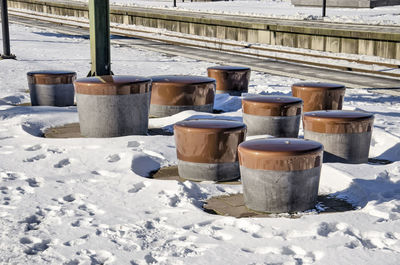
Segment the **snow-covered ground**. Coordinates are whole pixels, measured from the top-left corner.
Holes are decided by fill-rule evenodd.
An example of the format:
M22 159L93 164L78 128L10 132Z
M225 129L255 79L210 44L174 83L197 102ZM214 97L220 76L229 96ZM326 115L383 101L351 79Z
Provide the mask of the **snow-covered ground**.
M11 25L12 52L17 55L18 60L0 60L0 264L259 264L398 264L400 257L400 97L372 93L362 90L347 90L344 108L374 112L375 116L370 156L395 161L388 165L327 163L323 165L319 194L329 194L346 199L359 208L354 211L327 214L307 213L296 219L282 217L238 219L208 214L201 209L202 201L213 196L240 193L241 186L206 183L163 181L145 178L148 172L161 166L177 164L173 136L131 136L102 139L47 139L36 136L45 128L78 121L76 107L24 107L9 105L28 101L26 71L43 69L59 69L76 70L79 77L84 77L89 69L89 40L20 26ZM114 46L112 50L113 73L148 76L163 74L180 74L205 75L210 63L174 56ZM224 114L214 115L189 111L161 119L151 119L150 126L171 126L174 122L193 116L208 116L241 120L240 98L226 95L217 95L216 108L226 110ZM290 95L290 85L298 80L253 71L249 93Z
M290 0L242 0L228 1L206 2L194 2L177 0L177 7L173 8L173 0L111 0L109 4L131 6L140 6L172 9L184 11L195 11L213 13L243 15L258 16L268 18L275 18L309 20L321 19L322 11L322 7L296 7L291 4ZM351 8L334 8L328 7L324 21L334 22L387 25L400 25L400 5L396 6L378 7L373 9L363 8L359 9ZM81 1L88 2L88 0L79 0Z

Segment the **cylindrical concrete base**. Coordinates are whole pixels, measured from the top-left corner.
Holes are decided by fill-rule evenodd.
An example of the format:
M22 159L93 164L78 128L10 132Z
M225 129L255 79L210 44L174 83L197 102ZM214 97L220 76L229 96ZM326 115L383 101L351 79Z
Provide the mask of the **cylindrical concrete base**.
M241 96L242 93L248 93L248 86L250 77L251 69L247 67L235 66L215 66L207 68L208 76L215 79L216 79L216 93L220 94L223 93L227 93L233 96Z
M148 124L148 113L150 101L150 92L146 92L148 93L120 95L97 95L77 94L77 101L79 116L81 135L87 137L112 137L128 135L147 134Z
M179 176L186 179L197 181L226 181L238 178L240 177L239 162L215 163L200 163L190 162L178 160L178 168Z
M215 79L201 76L189 76L169 75L165 76L152 76L152 86L150 108L150 116L163 117L175 114L187 110L191 110L208 112L212 112L213 108L215 93Z
M73 83L76 78L76 73L72 71L46 70L42 70L38 71L32 71L27 73L28 84L30 93L31 103L32 106L57 106L61 107L74 105L74 96L75 92L74 88Z
M324 162L359 163L367 163L374 118L372 113L359 112L355 111L333 110L331 111L317 111L305 113L303 117L304 138L314 140L323 144L325 153L324 158Z
M314 208L317 198L323 150L322 144L314 141L294 138L270 138L268 139L256 139L243 142L238 147L240 168L245 204L250 209L261 212L278 213L302 211L308 210Z
M156 117L164 117L173 115L183 111L190 110L192 110L202 112L208 112L212 113L213 111L213 104L197 105L182 106L176 105L163 105L151 104L150 107L150 115Z
M319 142L323 144L324 148L323 162L329 162L352 163L356 164L361 163L367 163L372 133L371 131L359 133L332 134L326 133L322 133L305 130L304 133L304 138L313 140Z
M29 88L31 101L32 106L57 106L61 107L66 106L70 106L74 105L74 88L72 83L70 84L29 84Z
M301 115L289 116L262 116L254 115L243 113L243 121L247 127L247 136L267 134L277 137L282 137L297 138L300 124Z
M310 169L298 171L279 171L252 169L240 166L241 177L243 185L243 189L245 204L248 208L256 211L273 213L294 212L307 210L315 207L317 200L321 166Z
M180 177L197 181L223 181L238 178L240 174L239 167L237 150L238 146L244 139L246 131L246 127L243 123L235 121L210 119L201 119L197 120L187 120L179 122L174 125L174 135L176 146L178 162L178 169Z
M345 87L339 84L323 83L302 82L300 83L296 83L292 85L292 95L302 99L304 103L303 108L303 112L308 112L318 110L340 110L342 109L345 92Z

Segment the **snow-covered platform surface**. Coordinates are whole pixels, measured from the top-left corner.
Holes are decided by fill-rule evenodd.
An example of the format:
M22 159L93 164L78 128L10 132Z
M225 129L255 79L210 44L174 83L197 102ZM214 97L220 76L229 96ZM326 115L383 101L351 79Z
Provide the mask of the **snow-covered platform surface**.
M110 5L137 6L162 8L186 11L194 11L223 14L230 14L252 16L257 16L267 18L273 18L309 20L322 19L322 7L305 7L295 6L291 4L290 0L242 0L228 1L206 2L194 2L177 0L177 8L173 7L173 0L111 0ZM394 6L379 7L371 9L367 8L339 8L327 7L326 16L322 21L345 23L370 24L385 25L400 25L400 5ZM78 0L84 2L88 2L88 0Z
M57 108L53 107L25 107L10 105L28 101L26 71L49 69L76 70L79 77L85 77L90 67L89 41L85 39L19 26L11 25L12 52L17 55L18 60L0 60L0 264L242 264L398 264L400 251L400 98L353 89L346 92L344 109L368 111L376 114L370 157L392 160L388 165L327 163L323 165L319 193L343 198L357 206L358 210L340 213L318 214L314 211L300 214L299 218L291 219L284 215L267 218L234 218L208 214L201 209L202 201L213 196L241 193L241 186L204 183L165 181L146 178L149 172L162 166L172 165L177 163L173 136L131 136L102 139L47 139L38 137L45 128L79 121L76 107ZM211 63L146 51L112 46L113 73L147 76L163 74L206 75L206 69ZM170 117L150 120L151 127L170 127L174 123L185 118L208 117L241 120L241 99L225 95L217 95L216 108L226 112L218 115L188 111ZM300 80L253 72L249 92L255 94L290 95L290 85Z

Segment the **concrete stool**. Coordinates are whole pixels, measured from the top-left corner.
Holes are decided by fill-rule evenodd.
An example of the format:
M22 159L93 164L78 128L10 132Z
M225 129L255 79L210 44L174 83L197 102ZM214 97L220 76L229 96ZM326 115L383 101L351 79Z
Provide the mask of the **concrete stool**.
M323 83L311 83L306 82L302 83L296 83L292 85L292 94L294 97L298 97L302 99L304 103L303 108L303 112L306 112L318 110L340 110L342 109L344 94L345 96L345 87L339 84Z
M319 183L323 149L322 145L318 142L307 140L291 138L270 138L252 140L241 143L238 148L241 175L245 205L250 209L261 212L278 213L303 211L314 208L317 201Z
M128 135L146 134L148 127L148 114L150 98L151 79L133 76L98 76L79 79L74 83L77 95L77 104L79 116L81 135L88 137L112 137Z
M320 142L324 145L324 162L360 163L368 162L368 157L372 131L374 117L371 113L367 113L352 111L341 111L318 111L305 113L303 118L304 132L304 138L311 139Z
M240 176L239 166L237 152L237 146L244 140L246 131L246 126L240 122L225 120L215 120L205 119L203 120L189 120L179 122L174 125L174 132L177 152L179 176L183 178L198 181L224 181L234 179Z
M31 106L57 106L61 107L66 106L70 106L74 105L74 91L73 82L76 78L76 72L70 71L45 71L36 71L28 72L27 75L29 88L31 101Z
M216 93L219 94L224 93L228 93L232 96L241 96L242 93L248 93L248 86L250 77L251 69L247 67L231 66L215 66L207 68L209 78L210 77L216 79Z
M215 80L210 78L197 76L185 76L173 75L171 76L156 76L152 77L152 89L151 96L150 115L157 117L163 117L168 116L187 110L192 110L204 112L212 112L213 110L215 89Z
M301 98L278 96L253 96L242 99L243 122L247 125L247 136L255 135L268 134L277 137L290 137L297 138L298 134L301 116L302 102Z

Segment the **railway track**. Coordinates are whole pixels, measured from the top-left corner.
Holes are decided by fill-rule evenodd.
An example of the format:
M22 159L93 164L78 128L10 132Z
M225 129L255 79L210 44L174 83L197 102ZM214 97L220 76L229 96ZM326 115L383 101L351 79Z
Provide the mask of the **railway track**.
M312 79L320 81L331 81L343 83L350 87L367 88L383 91L389 90L397 95L400 88L400 74L398 61L392 59L393 63L363 60L358 56L351 58L338 55L325 54L291 48L284 49L271 46L208 38L192 35L168 32L163 30L156 31L145 28L122 25L112 23L110 31L114 35L124 36L128 39L112 40L113 43L131 46L140 46L147 49L216 62L250 66L255 70L305 79ZM15 9L10 9L9 14L11 22L32 26L33 20L35 26L53 30L67 34L87 34L89 27L88 19L79 19L72 17L61 17ZM168 44L161 48L152 48L151 42ZM247 58L243 60L236 60L228 57ZM343 76L338 78L331 78L336 75ZM205 48L209 56L204 55ZM289 68L295 68L299 68L293 71ZM200 55L196 56L196 50ZM365 79L362 83L360 79Z

